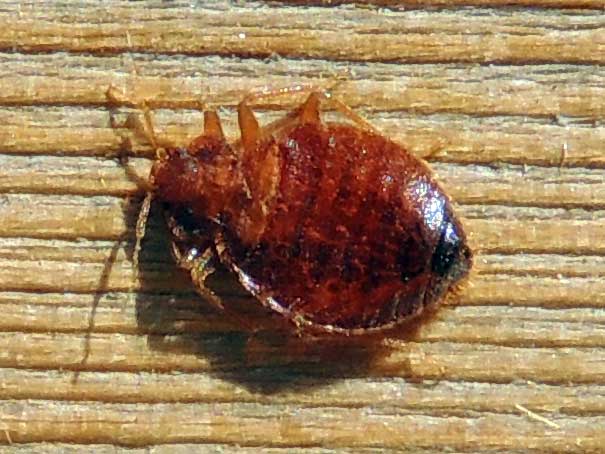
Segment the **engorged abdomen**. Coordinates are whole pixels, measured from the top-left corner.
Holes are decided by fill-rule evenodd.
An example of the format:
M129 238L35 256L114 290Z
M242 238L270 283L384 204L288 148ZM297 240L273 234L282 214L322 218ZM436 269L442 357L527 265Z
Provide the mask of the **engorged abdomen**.
M393 323L416 313L425 302L425 292L431 280L431 262L439 236L445 211L449 209L447 199L431 180L425 167L399 146L379 136L344 125L315 126L301 124L279 139L281 166L279 189L267 226L256 245L245 245L233 234L226 232L229 252L234 263L264 294L268 294L286 312L314 323L344 330L379 327Z

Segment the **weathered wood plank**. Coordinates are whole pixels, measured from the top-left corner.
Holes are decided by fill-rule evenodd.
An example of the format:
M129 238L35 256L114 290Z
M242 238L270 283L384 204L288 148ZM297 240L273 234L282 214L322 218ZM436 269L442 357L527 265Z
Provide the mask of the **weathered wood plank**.
M505 441L507 449L549 449L553 452L579 452L594 451L603 441L603 433L598 429L603 422L603 417L586 417L593 424L581 427L571 418L556 418L559 429L545 428L543 423L528 421L526 416L483 414L465 418L445 417L412 414L382 413L368 414L361 409L300 409L295 413L289 413L287 407L264 406L259 404L240 405L238 409L231 405L171 404L130 406L125 404L108 404L62 403L62 409L54 409L52 402L39 401L26 404L16 401L2 404L2 411L15 422L15 427L32 426L26 435L17 429L12 436L19 442L51 441L89 443L103 434L101 442L125 445L143 445L164 440L172 442L235 443L243 436L248 440L247 446L285 446L370 447L383 446L394 449L404 444L436 448L444 446L467 446L479 449ZM353 417L366 429L350 435L343 423ZM69 412L79 414L79 420L66 424L54 416ZM430 427L432 436L430 442L418 434L419 426ZM564 435L569 429L582 437L572 442ZM267 428L263 433L257 432L256 427L261 422ZM309 425L307 421L319 421L321 425ZM546 442L538 433L547 433ZM247 417L237 417L238 413L245 413Z
M344 408L369 406L398 409L402 411L417 411L425 408L434 414L460 414L491 411L495 413L514 412L514 403L520 403L536 411L563 415L600 414L605 406L605 391L602 386L586 385L559 386L522 381L496 386L490 383L463 383L443 381L411 382L395 377L389 382L369 377L334 381L327 383L319 377L296 375L287 378L293 383L291 387L284 386L283 377L276 375L254 385L245 381L245 377L238 383L225 378L193 373L166 374L141 372L138 376L123 372L82 372L78 375L77 388L72 387L73 373L68 371L34 371L22 369L5 369L1 394L3 398L19 400L29 399L67 401L89 401L119 403L203 402L280 404L314 407L320 399L324 407ZM584 404L579 405L586 393L592 393L592 398ZM516 401L511 403L510 396L516 396ZM273 387L275 392L265 392ZM304 394L297 391L305 388Z
M0 2L0 360L0 441L3 452L115 452L121 446L147 452L326 452L598 453L605 442L605 228L605 127L605 18L600 0L547 0L537 5L526 0L365 0L350 4L335 1L134 3L125 1L34 4L7 0ZM159 136L182 145L201 131L200 102L218 109L229 137L238 137L235 106L250 89L296 85L327 88L416 155L427 158L460 211L477 259L469 280L443 308L412 331L378 339L298 339L284 332L254 301L221 277L215 283L230 304L259 332L254 333L202 301L172 262L157 212L150 217L138 281L132 269L133 229L153 149L132 130L132 106L111 105L105 91L112 84L137 101L148 97ZM255 106L262 124L275 120L301 98L258 101ZM117 161L126 151L125 136L133 143L129 163Z
M603 5L602 0L541 0L537 2L534 0L356 0L354 4L370 7L383 7L397 9L419 8L430 7L447 7L466 6L499 7L524 6L546 8L589 8L602 9ZM284 0L282 1L275 1L276 4L290 4L313 5L331 6L344 5L352 3L345 0Z
M597 66L586 69L582 66L558 64L524 64L522 73L513 65L464 65L456 64L398 65L374 63L350 63L337 65L329 61L316 59L303 61L284 58L266 61L230 58L133 54L127 58L120 56L56 55L32 55L23 63L12 53L0 53L1 63L19 68L15 74L8 74L0 80L5 90L0 91L0 103L5 105L42 104L108 105L106 90L112 84L126 91L135 98L149 98L153 106L176 107L197 107L199 100L223 106L235 106L242 94L259 87L259 77L264 83L279 87L301 84L330 88L348 104L356 108L365 107L375 111L413 111L417 113L454 112L477 116L488 114L559 117L572 116L599 118L604 112L599 100L604 90L600 82L605 70ZM131 74L134 61L139 72L138 77ZM292 105L292 101L280 101Z
M307 373L327 377L345 377L355 373L351 370L354 365L367 376L380 377L396 376L416 380L445 380L507 382L518 380L529 380L555 384L582 383L602 383L605 376L605 355L602 348L586 347L538 348L512 347L477 343L389 341L386 355L382 347L357 339L345 343L341 340L306 342L290 341L285 345L271 345L253 341L239 345L242 337L236 334L220 336L206 336L184 335L172 339L159 336L149 339L139 335L95 333L90 337L89 350L85 355L87 336L68 333L21 333L17 338L12 332L0 333L0 366L10 368L120 371L125 372L153 371L228 372L242 368L286 368L291 372ZM367 370L358 362L365 357L370 364ZM148 341L157 344L157 350L149 349ZM230 356L237 356L237 363ZM234 343L228 350L229 341Z
M51 9L19 8L17 3L0 13L0 24L4 32L0 41L0 49L33 52L68 51L72 52L115 53L134 51L165 53L239 55L264 59L276 55L301 58L323 58L331 60L406 62L430 62L435 61L524 63L536 61L586 63L602 63L605 56L603 36L600 30L605 20L600 11L578 15L562 13L549 15L529 11L518 11L515 15L501 14L485 15L480 10L436 11L392 11L387 15L372 9L341 9L325 14L326 9L306 8L282 10L257 4L255 8L229 5L200 5L196 8L187 8L187 15L178 15L179 8L142 8L122 2L110 9L93 5L82 8L69 7L69 14L61 7Z

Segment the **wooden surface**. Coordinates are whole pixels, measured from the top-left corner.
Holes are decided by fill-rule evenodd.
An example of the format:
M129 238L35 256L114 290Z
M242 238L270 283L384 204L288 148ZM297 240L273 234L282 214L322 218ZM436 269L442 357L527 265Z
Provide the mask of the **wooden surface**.
M46 2L42 5L7 0L0 2L0 376L0 452L42 452L113 451L116 446L134 448L133 452L323 452L341 451L563 453L605 452L605 4L596 0L361 1L355 6L334 2L105 2ZM194 109L199 100L219 107L229 136L237 137L234 106L249 89L298 83L333 86L335 94L383 131L429 161L458 206L477 256L470 282L454 300L416 330L383 341L351 339L298 341L271 329L272 319L232 286L217 280L228 300L265 330L253 336L204 304L173 265L159 213L154 210L142 258L141 279L134 284L131 263L134 224L142 194L139 184L149 170L149 146L133 135L134 158L120 163L130 107L109 105L105 93L110 84L139 99L147 96L154 107L156 126L161 136L183 144L200 131L201 113ZM291 103L257 106L262 123L279 117Z

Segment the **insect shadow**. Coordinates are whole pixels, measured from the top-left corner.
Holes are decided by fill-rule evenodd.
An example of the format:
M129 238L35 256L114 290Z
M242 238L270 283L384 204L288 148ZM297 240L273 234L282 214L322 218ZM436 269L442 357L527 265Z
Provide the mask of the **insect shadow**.
M153 205L146 237L141 251L139 263L139 288L136 299L136 317L139 331L147 336L148 347L153 350L178 355L194 355L203 360L198 370L207 370L211 375L236 383L252 391L265 394L324 386L331 382L347 378L363 377L380 374L380 362L393 349L384 343L384 336L333 336L312 337L298 333L280 317L275 315L246 293L229 271L219 269L209 283L225 305L225 312L217 310L198 295L187 277L174 263L170 254L170 238L158 206ZM403 327L391 336L398 339L413 340L422 319Z

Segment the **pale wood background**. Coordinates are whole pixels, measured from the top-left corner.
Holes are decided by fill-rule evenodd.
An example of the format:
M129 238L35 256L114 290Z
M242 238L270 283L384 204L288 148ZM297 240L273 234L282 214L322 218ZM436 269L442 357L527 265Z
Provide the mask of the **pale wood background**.
M605 452L605 4L597 0L470 0L326 2L103 2L18 2L0 1L0 438L0 451L68 452L91 449L110 453L119 445L140 452L331 452L336 451L564 453ZM150 151L143 140L132 139L137 157L120 163L122 123L133 109L108 105L105 92L110 83L134 96L152 98L159 134L182 144L199 132L202 115L193 109L199 99L220 107L228 134L237 136L234 106L248 90L267 84L282 86L300 82L326 86L340 80L335 93L386 133L420 156L426 156L458 206L477 254L473 277L457 299L416 330L385 341L338 340L301 343L271 329L272 318L253 309L254 304L220 279L217 283L245 315L266 328L253 337L203 303L172 264L158 211L154 212L144 250L140 283L132 284L133 227L142 193L135 177L145 178L150 161L139 156ZM278 117L283 106L273 105L258 109L262 122ZM134 60L140 75L131 74Z

